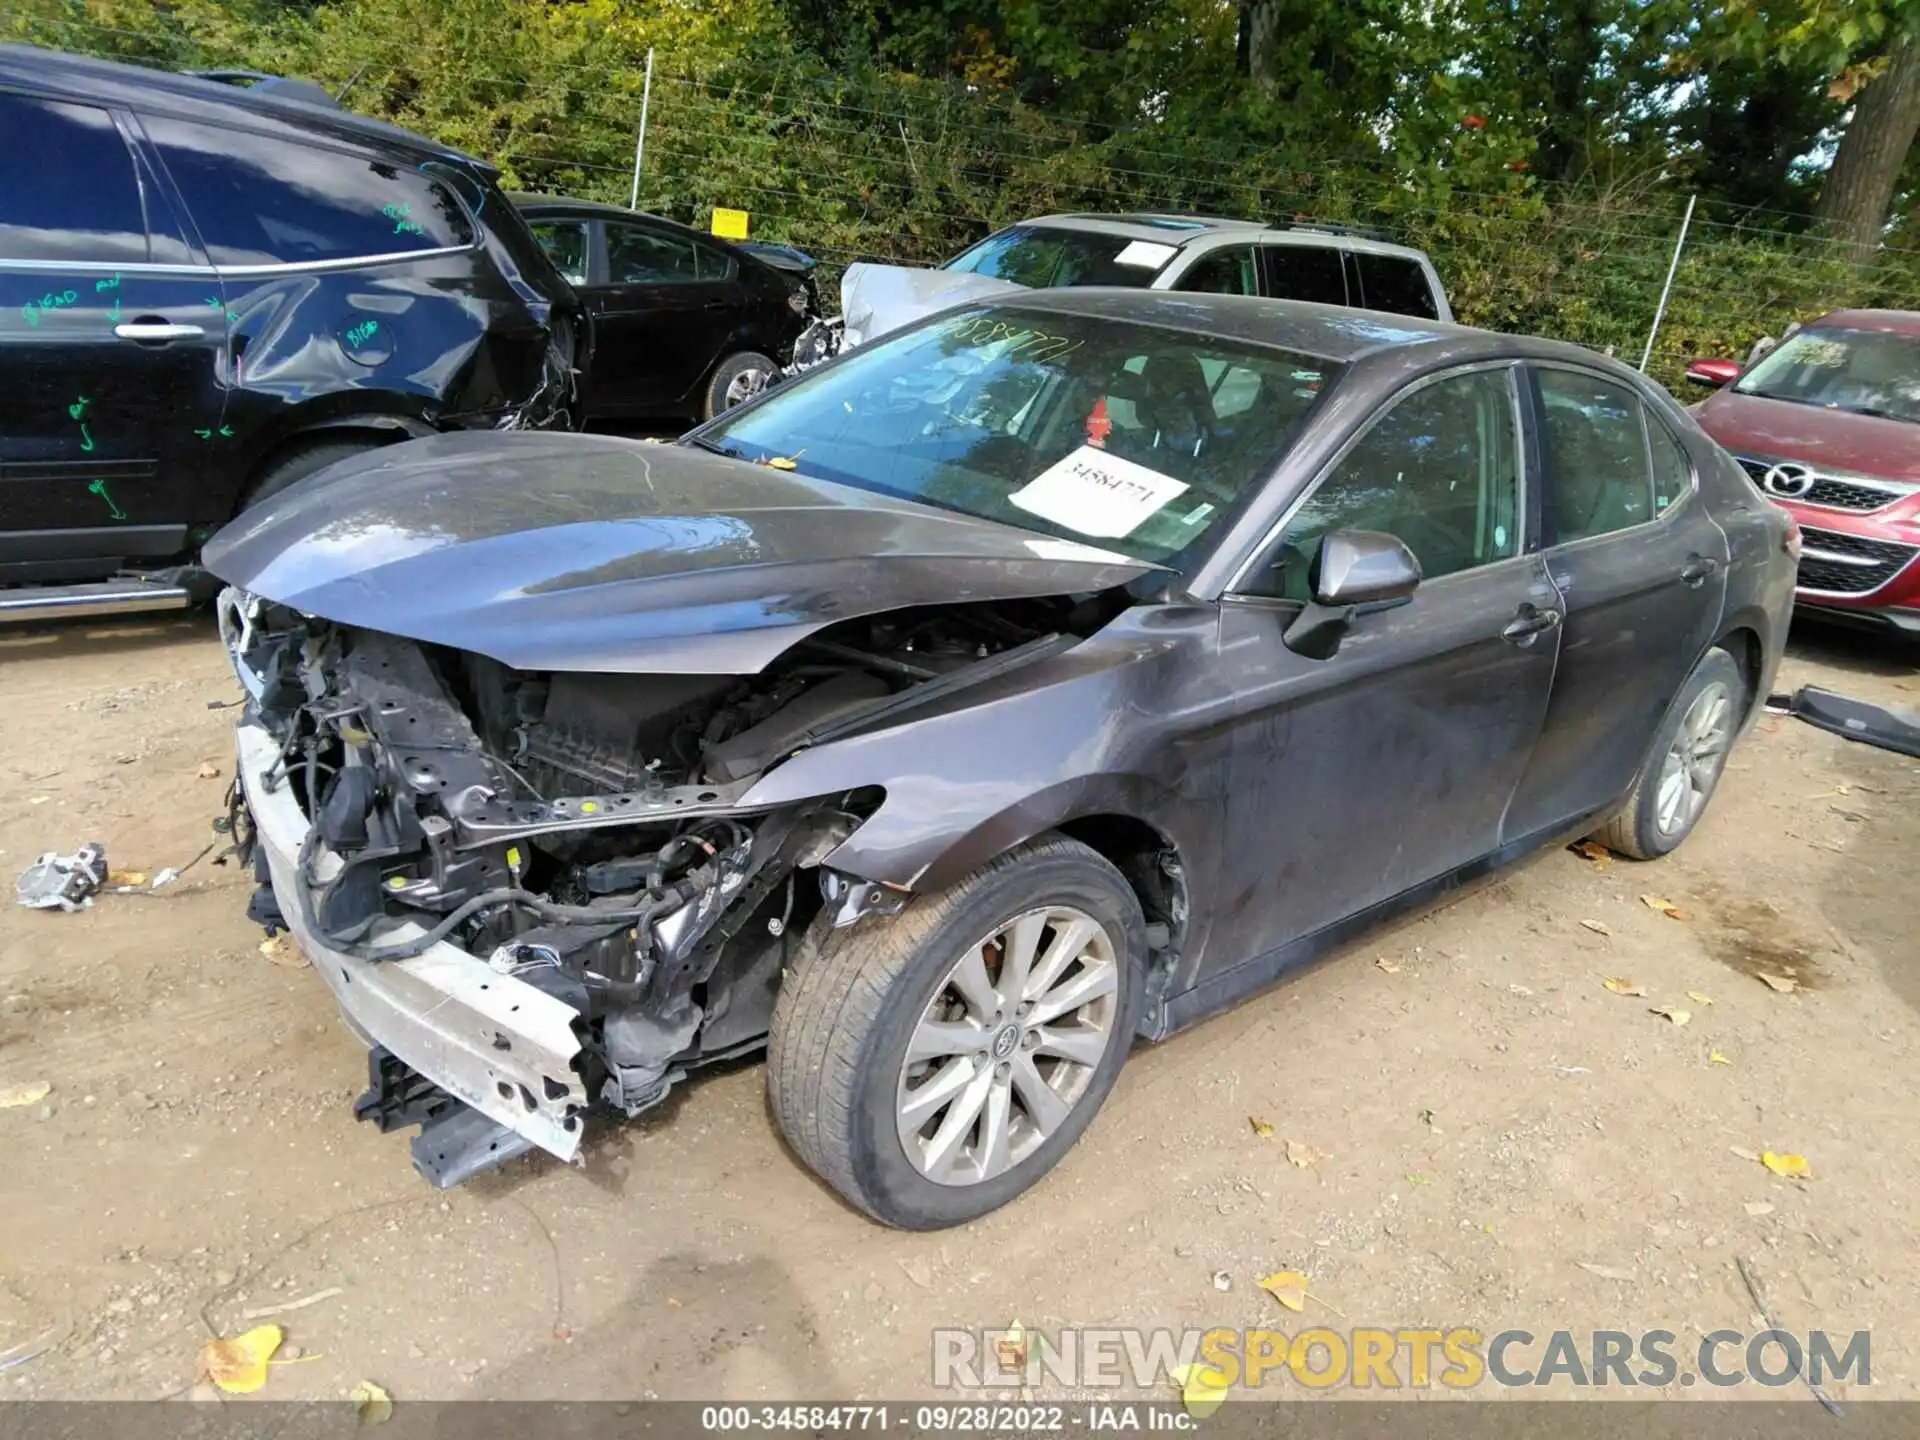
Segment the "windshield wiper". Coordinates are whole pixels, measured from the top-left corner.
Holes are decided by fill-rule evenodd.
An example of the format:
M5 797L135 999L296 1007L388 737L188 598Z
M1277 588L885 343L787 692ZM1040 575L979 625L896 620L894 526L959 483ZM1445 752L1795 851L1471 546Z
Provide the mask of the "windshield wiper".
M745 455L739 450L699 436L688 436L686 442L711 453L729 458L746 459Z
M1920 415L1895 411L1878 407L1866 406L1841 407L1850 410L1854 413L1908 423L1920 423Z

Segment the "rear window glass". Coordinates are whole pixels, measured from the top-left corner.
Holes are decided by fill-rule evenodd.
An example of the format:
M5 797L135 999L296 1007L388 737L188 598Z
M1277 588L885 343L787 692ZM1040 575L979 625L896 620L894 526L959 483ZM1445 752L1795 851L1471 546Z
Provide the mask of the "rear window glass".
M1276 298L1344 306L1348 301L1341 250L1332 246L1270 245L1263 248L1266 262L1268 294Z
M1036 288L1103 285L1147 287L1176 252L1175 247L1157 242L1137 241L1121 236L1046 227L1015 227L992 236L943 266L946 271L974 273Z
M449 190L417 169L399 163L288 142L263 135L159 117L143 117L143 123L181 194L214 264L233 266L309 263L386 255L467 245L474 239L471 224Z
M1424 270L1415 262L1404 257L1356 251L1354 257L1357 263L1364 308L1433 319L1439 316Z
M109 112L101 108L0 92L0 259L139 264L149 257L141 197L132 158Z

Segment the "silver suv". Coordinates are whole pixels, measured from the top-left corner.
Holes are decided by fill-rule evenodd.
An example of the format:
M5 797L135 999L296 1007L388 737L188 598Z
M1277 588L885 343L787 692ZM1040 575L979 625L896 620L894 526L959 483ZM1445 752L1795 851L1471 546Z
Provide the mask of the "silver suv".
M1425 253L1331 225L1268 226L1258 222L1183 215L1145 213L1124 215L1062 214L1025 221L995 233L941 267L945 272L970 273L1036 288L1101 285L1264 296L1355 307L1450 322L1452 314L1436 271Z

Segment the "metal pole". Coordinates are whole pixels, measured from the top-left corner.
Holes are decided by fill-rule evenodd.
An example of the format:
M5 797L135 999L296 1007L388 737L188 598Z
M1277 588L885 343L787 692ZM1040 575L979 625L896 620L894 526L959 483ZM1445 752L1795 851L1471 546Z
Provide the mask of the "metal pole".
M1697 201L1696 194L1690 196L1656 312L1643 355L1638 368L1642 374L1646 372L1659 328L1662 322Z
M650 46L647 53L642 105L637 138L633 177L629 209L637 210L640 180L643 162L651 84L654 65L654 50Z

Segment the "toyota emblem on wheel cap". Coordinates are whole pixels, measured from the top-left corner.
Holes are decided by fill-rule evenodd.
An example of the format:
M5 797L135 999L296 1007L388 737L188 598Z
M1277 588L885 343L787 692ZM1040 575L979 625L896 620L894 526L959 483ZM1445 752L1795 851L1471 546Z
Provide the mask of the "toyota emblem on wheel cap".
M1805 495L1812 489L1817 477L1811 469L1804 465L1789 462L1774 465L1766 472L1762 482L1767 492L1786 498L1797 498Z

